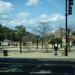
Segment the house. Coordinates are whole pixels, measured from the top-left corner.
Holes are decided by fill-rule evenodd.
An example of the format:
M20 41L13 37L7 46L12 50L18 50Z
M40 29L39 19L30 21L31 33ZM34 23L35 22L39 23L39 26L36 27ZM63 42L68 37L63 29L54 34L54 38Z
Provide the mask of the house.
M12 46L16 47L19 46L19 41L13 41L12 44Z
M12 44L12 42L10 40L6 39L4 41L3 39L2 45L5 46L11 46Z
M60 30L56 30L53 34L55 36L52 36L52 40L54 38L58 38L62 40L62 45L61 43L60 46L61 48L61 44L63 48L64 47L66 46L66 34L65 29L58 29ZM68 38L70 46L72 46L72 41L73 41L75 37L73 35L72 37L72 32L68 32Z
M32 42L26 42L22 41L21 46L23 47L30 47L32 44ZM17 47L19 47L20 46L20 42L18 41L13 41L12 44L12 46Z

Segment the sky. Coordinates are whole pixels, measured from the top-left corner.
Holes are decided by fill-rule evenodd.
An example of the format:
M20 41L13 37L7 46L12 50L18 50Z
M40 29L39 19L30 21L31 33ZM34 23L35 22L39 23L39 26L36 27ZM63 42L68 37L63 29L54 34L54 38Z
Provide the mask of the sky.
M0 0L0 23L5 26L12 28L16 27L14 26L24 25L28 31L31 31L37 28L38 25L42 22L49 23L49 24L53 29L57 29L56 28L65 26L65 0ZM73 24L74 26L75 22L75 13L74 15L75 11L75 0L74 0L73 11L72 10L72 15L68 16L68 24L72 25Z

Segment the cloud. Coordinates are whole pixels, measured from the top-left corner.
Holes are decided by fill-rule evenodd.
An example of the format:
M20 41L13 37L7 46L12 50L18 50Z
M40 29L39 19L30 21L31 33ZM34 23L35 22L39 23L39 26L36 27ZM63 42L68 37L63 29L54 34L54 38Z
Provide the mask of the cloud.
M14 7L14 5L12 3L3 1L0 0L0 13L10 13L10 10L11 12Z
M30 6L37 5L39 1L40 0L27 0L29 1L25 4L28 6Z
M13 19L9 21L9 25L16 25L14 26L23 25L27 25L28 21L29 23L28 17L31 15L27 12L20 12L16 15L15 15Z
M27 12L21 12L16 16L19 18L25 18L31 15Z
M14 8L14 5L12 3L5 1L0 0L0 23L4 25L8 25L9 22L7 21L11 19L11 14L12 16L11 12Z
M55 22L60 21L65 19L65 17L64 16L60 14L56 14L48 15L43 14L39 16L38 19L39 22Z
M7 14L0 14L0 20L3 19L4 20L8 18L10 16Z
M16 16L15 14L13 18L13 15L9 14L0 14L1 15L0 18L0 23L3 25L11 27L12 25L14 27L20 25L26 25L28 23L28 19L27 18L31 15L27 12L19 12Z
M42 14L38 17L41 18L47 18L47 15L46 14Z
M13 19L8 23L11 25L16 25L14 26L19 25L24 25L28 22L27 21L26 19Z
M15 17L11 19L7 19L8 16L7 15L3 15L3 18L6 18L6 20L0 20L0 23L7 26L8 24L8 27L13 27L21 25L24 25L27 29L31 29L29 28L33 29L37 27L40 22L46 22L54 24L52 26L56 25L57 22L63 21L65 17L63 15L59 14L60 13L50 15L42 14L39 16L32 19L33 18L29 18L31 17L29 13L27 12L21 12L19 13L18 14L14 16Z
M66 17L60 14L54 14L49 17L49 21L58 21L66 19L64 18Z
M64 20L64 16L60 14L54 14L50 15L42 14L40 16L33 19L27 19L26 16L28 16L30 14L26 15L27 13L28 12L24 13L26 12L22 13L19 13L15 19L13 19L9 22L11 26L12 25L30 25L28 26L33 25L37 26L40 22L51 22L55 23L55 22ZM24 18L20 18L24 15L25 17ZM21 15L22 15L22 16L21 17Z

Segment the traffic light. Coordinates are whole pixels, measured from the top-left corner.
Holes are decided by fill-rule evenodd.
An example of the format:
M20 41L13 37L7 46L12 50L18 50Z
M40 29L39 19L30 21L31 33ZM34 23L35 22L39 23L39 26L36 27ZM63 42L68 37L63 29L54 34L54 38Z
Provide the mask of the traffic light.
M72 10L73 0L68 0L68 14L71 15L72 14Z
M72 10L68 10L68 14L71 15L72 14Z
M69 4L72 5L73 5L73 0L69 0Z

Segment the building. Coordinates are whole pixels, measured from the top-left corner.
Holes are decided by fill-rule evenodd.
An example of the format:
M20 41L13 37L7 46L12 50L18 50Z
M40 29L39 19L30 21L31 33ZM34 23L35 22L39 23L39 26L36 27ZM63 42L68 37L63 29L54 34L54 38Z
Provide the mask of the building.
M19 46L19 41L13 41L12 44L12 46L16 47Z
M10 40L7 39L3 40L3 41L1 45L4 46L11 46L12 44L12 42Z

